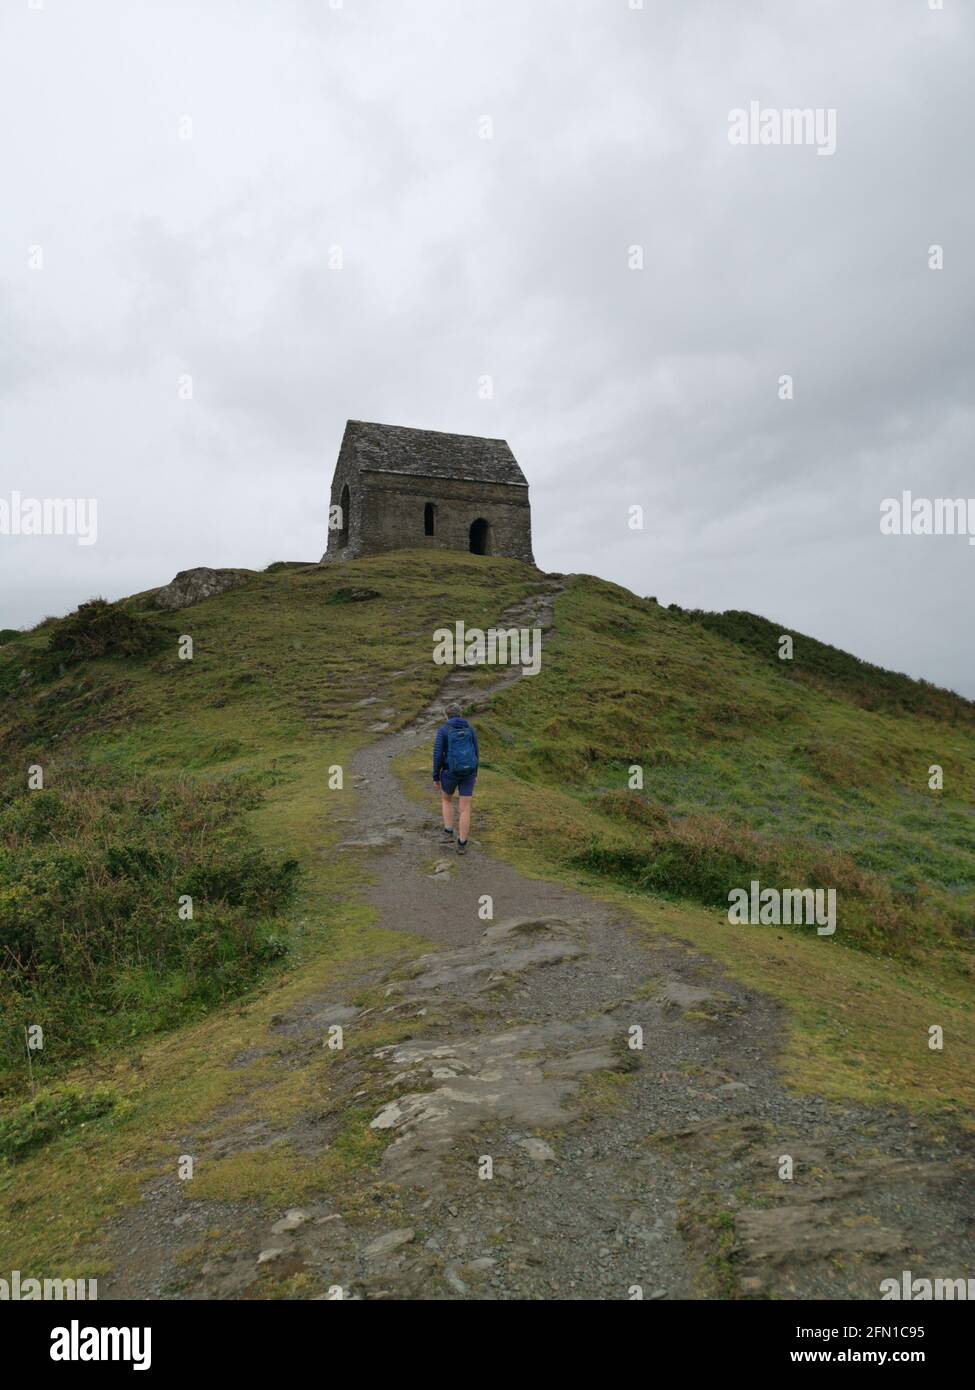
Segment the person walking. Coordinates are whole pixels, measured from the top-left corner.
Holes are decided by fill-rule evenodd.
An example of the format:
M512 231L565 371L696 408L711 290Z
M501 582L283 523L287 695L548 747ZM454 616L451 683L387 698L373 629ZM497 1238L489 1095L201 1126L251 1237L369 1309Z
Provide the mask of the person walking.
M471 807L479 761L479 753L476 732L462 715L459 704L451 703L445 707L446 722L437 730L433 751L433 782L440 789L444 840L452 840L454 835L454 791L458 793L459 809L457 831L457 853L464 854L467 848L471 815Z

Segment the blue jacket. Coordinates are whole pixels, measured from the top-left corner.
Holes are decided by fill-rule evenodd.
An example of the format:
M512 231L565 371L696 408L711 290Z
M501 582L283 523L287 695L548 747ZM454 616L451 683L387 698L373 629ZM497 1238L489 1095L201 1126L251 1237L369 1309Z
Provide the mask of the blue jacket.
M435 740L433 752L433 780L438 782L442 769L446 767L447 755L447 732L449 728L471 727L466 720L459 716L454 716L438 729ZM479 761L479 753L476 732L471 728L473 738L475 753Z

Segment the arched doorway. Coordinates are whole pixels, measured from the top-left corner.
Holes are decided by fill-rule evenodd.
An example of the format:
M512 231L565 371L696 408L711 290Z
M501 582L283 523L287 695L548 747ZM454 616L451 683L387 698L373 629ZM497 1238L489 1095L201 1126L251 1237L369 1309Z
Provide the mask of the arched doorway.
M340 508L341 512L340 525L337 538L337 544L340 549L344 548L348 545L349 537L350 503L350 491L347 484L342 489L340 500Z
M490 533L489 523L484 518L479 518L472 523L469 534L470 540L469 546L471 553L482 555L489 555Z

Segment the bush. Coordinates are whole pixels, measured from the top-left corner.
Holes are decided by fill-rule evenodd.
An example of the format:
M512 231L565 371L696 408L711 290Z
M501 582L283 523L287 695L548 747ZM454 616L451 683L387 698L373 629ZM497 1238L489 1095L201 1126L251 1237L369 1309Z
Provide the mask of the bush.
M920 884L912 893L896 894L885 880L858 867L848 854L826 851L797 840L764 838L714 815L696 815L660 821L657 809L644 804L650 814L643 820L639 809L627 816L645 831L636 846L597 833L567 856L568 864L643 891L727 909L731 889L746 888L754 878L765 888L835 888L841 928L845 943L913 957L947 932L960 939L969 929L963 907L949 917L935 907ZM617 798L627 794L614 793L601 799L618 813ZM642 803L634 798L635 809Z
M167 633L148 618L98 598L81 605L76 611L57 623L52 632L46 650L36 655L33 662L34 668L40 676L58 673L62 668L81 661L110 657L128 657L144 655L159 649L167 637Z
M0 793L0 1006L3 1052L11 1066L23 1054L22 1027L36 1022L45 1026L44 1062L64 1060L110 1040L173 1025L182 1016L242 992L284 950L276 917L294 894L299 871L297 860L272 855L253 842L243 814L261 798L254 781L238 777L196 782L189 779L161 785L145 778L131 780L87 764L48 767L48 788L30 793L19 782ZM180 899L192 897L192 919L180 917Z

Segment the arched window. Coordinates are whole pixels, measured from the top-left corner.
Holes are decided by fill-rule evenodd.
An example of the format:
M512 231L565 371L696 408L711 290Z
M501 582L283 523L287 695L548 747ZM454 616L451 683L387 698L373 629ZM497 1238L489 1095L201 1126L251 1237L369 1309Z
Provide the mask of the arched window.
M424 535L429 537L435 535L435 526L436 508L433 503L427 502L424 508Z
M338 548L342 549L348 545L349 539L350 504L350 491L347 484L342 489L340 500L341 517L337 540Z
M470 551L475 554L486 555L490 553L490 530L489 523L482 517L473 522L470 528Z

